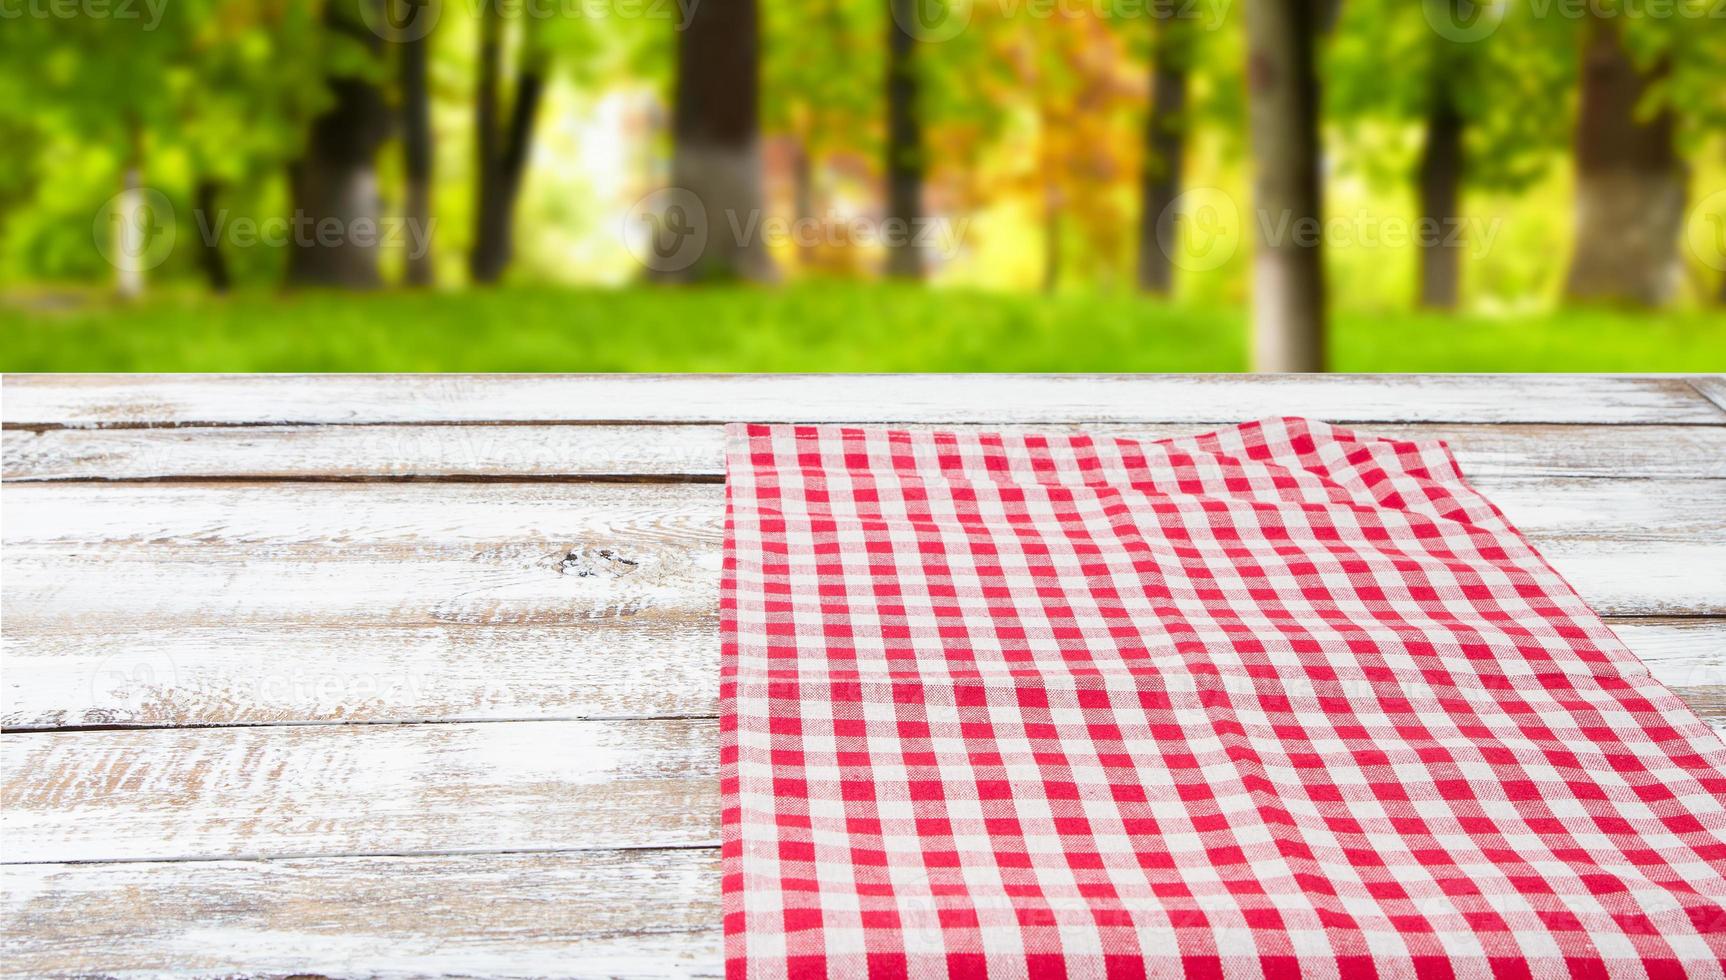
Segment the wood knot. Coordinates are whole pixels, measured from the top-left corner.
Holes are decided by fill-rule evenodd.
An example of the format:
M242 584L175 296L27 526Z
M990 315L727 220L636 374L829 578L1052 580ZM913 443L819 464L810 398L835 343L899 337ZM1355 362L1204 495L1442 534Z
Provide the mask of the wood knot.
M589 577L602 574L621 576L634 570L640 563L636 560L628 558L609 548L590 549L589 548L571 548L559 563L560 574L573 574L579 577Z

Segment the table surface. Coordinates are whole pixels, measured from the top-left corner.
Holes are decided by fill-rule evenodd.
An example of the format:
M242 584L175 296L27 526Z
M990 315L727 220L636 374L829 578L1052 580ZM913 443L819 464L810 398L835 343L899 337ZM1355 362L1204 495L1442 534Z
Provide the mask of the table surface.
M383 975L718 974L717 604L723 501L720 423L729 420L987 424L1169 436L1267 415L1305 415L1381 434L1449 439L1464 468L1666 684L1726 728L1726 377L450 377L12 377L3 383L3 832L0 969L17 975L150 973Z

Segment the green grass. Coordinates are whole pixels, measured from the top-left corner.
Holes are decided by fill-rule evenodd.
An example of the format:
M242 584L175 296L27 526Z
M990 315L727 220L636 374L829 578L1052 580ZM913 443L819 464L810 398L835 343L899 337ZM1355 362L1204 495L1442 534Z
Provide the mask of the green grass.
M842 283L805 283L776 289L742 287L595 289L536 287L433 294L251 294L222 299L167 293L133 306L85 298L15 297L0 304L0 370L29 371L1233 371L1247 368L1245 310L1170 305L1124 294L1023 295ZM1726 313L1570 312L1511 317L1339 313L1332 328L1332 367L1344 371L1726 371Z

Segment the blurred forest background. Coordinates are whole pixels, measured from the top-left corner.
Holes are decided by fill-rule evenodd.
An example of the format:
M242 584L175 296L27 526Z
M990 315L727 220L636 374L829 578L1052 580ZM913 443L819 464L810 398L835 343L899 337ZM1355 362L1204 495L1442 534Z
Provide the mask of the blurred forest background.
M0 367L24 370L1726 370L1726 0L422 0L0 0Z

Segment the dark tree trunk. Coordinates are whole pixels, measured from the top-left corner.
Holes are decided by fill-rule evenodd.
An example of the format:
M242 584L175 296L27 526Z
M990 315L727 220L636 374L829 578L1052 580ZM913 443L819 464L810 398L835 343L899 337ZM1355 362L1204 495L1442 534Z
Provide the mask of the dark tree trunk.
M677 74L673 120L674 151L673 184L694 195L704 209L708 234L701 256L674 279L768 279L773 270L759 231L762 217L761 152L759 138L759 24L757 0L707 0L693 6L686 27L677 34Z
M313 122L303 156L291 169L296 231L289 255L287 281L292 285L368 288L378 286L378 199L374 157L389 131L389 113L382 94L372 82L358 77L342 77L328 82L334 104ZM374 53L380 50L381 39L361 21L357 5L378 0L333 0L325 7L325 24L332 32L348 35Z
M1138 284L1143 291L1166 297L1173 289L1174 215L1168 211L1181 192L1185 138L1185 117L1187 98L1187 72L1178 24L1163 17L1155 24L1156 38L1152 47L1150 73L1151 99L1146 122L1144 163L1141 178L1142 206L1139 231Z
M482 17L479 78L476 110L477 150L478 154L474 243L469 258L470 276L475 283L496 283L512 258L515 209L531 145L536 115L545 89L545 67L529 44L524 43L523 64L517 74L513 102L507 125L501 125L499 82L502 22L497 3L487 3Z
M1253 364L1255 371L1323 371L1326 299L1320 239L1323 218L1318 124L1320 96L1314 53L1325 5L1321 0L1249 0L1247 12L1249 105L1254 177L1254 220L1257 225L1257 246L1253 260Z
M1435 63L1427 114L1425 144L1419 172L1422 225L1419 238L1420 260L1420 306L1433 310L1454 310L1459 300L1461 250L1449 235L1459 215L1460 189L1464 164L1464 120L1456 106L1446 68Z
M425 36L409 37L401 41L399 55L400 82L402 90L401 120L405 187L405 218L414 233L408 236L410 250L407 256L405 277L408 285L419 287L432 285L435 279L434 262L431 250L431 189L433 173L433 157L427 82L427 44ZM425 242L423 250L413 247L414 242Z
M475 102L475 180L474 234L469 256L470 278L485 283L488 270L501 269L504 257L495 253L499 245L495 239L497 192L498 188L499 94L502 42L502 15L495 3L482 3Z
M887 216L895 236L902 227L905 237L888 240L887 274L894 277L917 279L924 275L925 259L913 238L922 216L924 165L921 124L917 107L918 84L913 56L917 42L903 25L915 23L917 0L889 0L887 85L888 129L885 167L888 189Z
M221 250L219 237L212 235L202 235L199 262L212 293L226 294L231 289L231 279L225 258ZM216 219L221 185L213 179L202 179L197 184L195 191L195 206L202 218L196 223L199 228L213 229L220 226Z
M1588 26L1582 57L1581 100L1574 144L1577 184L1575 245L1566 286L1567 298L1578 301L1625 302L1649 306L1666 302L1675 292L1683 275L1679 244L1684 214L1687 175L1675 144L1676 116L1667 104L1645 119L1639 112L1646 95L1670 73L1670 63L1664 60L1643 73L1625 48L1617 24L1596 18Z

